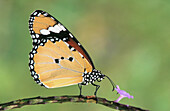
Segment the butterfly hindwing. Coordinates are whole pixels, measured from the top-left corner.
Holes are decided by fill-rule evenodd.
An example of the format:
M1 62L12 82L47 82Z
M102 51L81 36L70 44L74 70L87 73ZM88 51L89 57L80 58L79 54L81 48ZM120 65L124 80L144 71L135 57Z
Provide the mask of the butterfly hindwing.
M43 84L45 87L50 88L59 87L81 83L83 78L82 76L85 68L87 71L91 71L92 68L88 61L84 58L82 56L78 51L74 51L70 50L66 43L62 41L55 41L55 43L54 43L49 39L47 39L47 42L42 45L36 46L35 45L33 49L30 53L30 70L32 74L32 75L37 82L38 83Z

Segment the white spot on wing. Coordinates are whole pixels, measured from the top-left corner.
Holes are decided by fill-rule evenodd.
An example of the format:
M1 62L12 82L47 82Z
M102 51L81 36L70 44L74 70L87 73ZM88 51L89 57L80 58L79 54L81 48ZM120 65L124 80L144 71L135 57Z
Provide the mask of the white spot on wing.
M60 40L58 39L60 38L56 38L56 41Z
M34 71L30 72L33 74L31 75L35 75L35 72Z
M54 38L50 39L52 42L56 40L52 39Z
M57 31L57 29L60 31L62 31L62 28L58 26L60 25L55 25L54 27Z
M49 27L48 30L56 33L59 33L60 31L58 28L54 27Z
M30 60L30 64L33 64L35 62L32 60Z
M35 39L35 35L31 35L33 39L34 37Z
M37 39L34 39L33 42L37 42Z
M54 20L55 20L52 16L51 18Z
M30 69L33 69L33 65L30 65Z
M45 29L41 29L43 30L40 30L40 33L44 35L49 35L50 33L50 31Z
M57 25L56 25L53 27L49 27L48 30L49 31L56 33L61 33L59 32L63 30L64 31L66 31L66 30L63 25L59 24Z
M75 48L72 47L70 50L73 51Z
M85 57L80 53L79 53L82 58Z
M36 16L40 16L42 14L40 13Z
M66 31L65 27L63 25L59 24L57 25L64 31Z
M32 53L36 53L35 49L34 51L33 49Z
M41 43L39 44L42 46L45 44Z
M67 40L65 39L67 38L63 38L63 41Z
M45 13L44 16L47 16L49 14Z
M73 36L70 32L69 34L72 39L73 37Z
M64 42L68 47L69 45L67 42Z
M38 13L36 12L32 15L36 15Z
M39 38L37 43L40 43L40 39Z
M39 47L37 46L33 47L36 49Z
M39 34L34 35L37 37L35 38L39 38Z
M43 42L46 42L46 39L44 39Z
M30 54L30 58L33 58L33 54Z
M34 75L34 79L38 79L38 76L36 75Z

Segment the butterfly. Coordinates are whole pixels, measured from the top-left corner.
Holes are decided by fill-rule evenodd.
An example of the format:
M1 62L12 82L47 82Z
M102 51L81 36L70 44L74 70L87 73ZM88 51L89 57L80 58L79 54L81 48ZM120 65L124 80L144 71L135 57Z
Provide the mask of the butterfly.
M78 84L78 86L80 90L80 94L81 96L82 85L86 85L91 84L97 88L94 93L95 97L100 86L95 84L94 82L97 81L99 82L106 77L109 79L112 85L114 91L114 86L115 86L112 80L107 76L101 73L101 71L95 69L95 67L89 55L80 43L68 29L64 26L56 19L48 13L44 11L40 10L36 10L30 15L29 24L29 30L31 35L33 48L29 54L29 65L30 71L32 76L38 85L39 84L47 88L55 88L73 85Z

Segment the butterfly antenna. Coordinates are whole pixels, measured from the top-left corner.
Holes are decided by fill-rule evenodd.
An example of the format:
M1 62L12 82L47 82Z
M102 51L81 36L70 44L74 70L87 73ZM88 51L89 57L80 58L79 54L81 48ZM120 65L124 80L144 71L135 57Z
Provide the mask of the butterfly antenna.
M113 90L112 90L113 92L116 86L112 80L107 76L105 74L105 78L106 76L112 85L113 86Z

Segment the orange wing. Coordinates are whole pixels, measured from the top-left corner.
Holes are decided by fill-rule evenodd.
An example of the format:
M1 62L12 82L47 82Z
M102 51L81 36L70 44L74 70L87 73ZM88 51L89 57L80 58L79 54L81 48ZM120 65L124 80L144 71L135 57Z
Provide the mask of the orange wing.
M94 67L92 62L88 54L87 53L77 40L62 24L53 17L47 13L39 10L37 10L31 15L29 23L29 27L30 31L33 41L33 48L31 52L30 53L30 61L29 65L32 76L33 76L35 81L40 84L48 88L51 88L67 86L77 84L83 82L83 78L82 76L85 70L87 72L92 72L92 71Z
M77 51L71 51L65 42L61 41L57 41L54 43L49 40L46 40L48 41L41 46L35 46L32 51L36 53L30 53L30 56L33 56L32 60L34 64L32 64L34 72L35 73L33 77L36 79L38 77L42 84L48 88L52 88L65 86L77 84L82 82L83 81L83 77L82 76L84 72L84 69L91 71L92 68L88 61L84 58L82 58L81 54ZM37 49L34 48L37 47Z
M39 10L37 10L31 14L29 22L29 27L30 33L32 37L33 41L33 45L37 45L36 44L41 42L39 41L43 38L56 37L66 42L76 49L77 50L86 58L88 62L92 65L93 69L95 68L93 63L88 53L87 52L75 37L69 32L67 28L66 28L56 19L52 16L46 12Z

